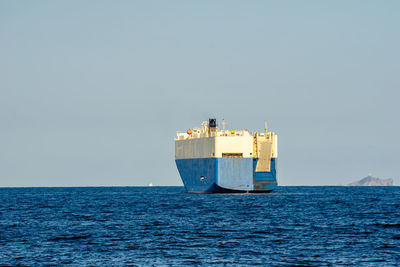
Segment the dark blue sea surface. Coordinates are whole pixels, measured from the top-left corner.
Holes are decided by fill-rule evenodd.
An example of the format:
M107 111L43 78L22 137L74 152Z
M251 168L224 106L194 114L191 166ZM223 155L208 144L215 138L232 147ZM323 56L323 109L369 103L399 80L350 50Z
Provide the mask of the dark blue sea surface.
M176 266L197 265L228 265L323 266L400 266L400 187L280 187L272 194L249 195L245 194L187 194L183 187L101 187L96 188L0 188L0 265L45 265L49 264L98 265L172 265Z

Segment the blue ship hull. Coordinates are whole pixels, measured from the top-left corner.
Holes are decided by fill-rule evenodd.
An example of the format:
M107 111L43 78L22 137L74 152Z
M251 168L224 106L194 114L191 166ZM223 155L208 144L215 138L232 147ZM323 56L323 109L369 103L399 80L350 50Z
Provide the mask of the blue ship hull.
M276 158L271 159L271 172L255 172L258 159L248 158L196 158L194 159L177 159L176 164L184 185L187 191L193 193L263 193L270 192L277 186L276 173Z

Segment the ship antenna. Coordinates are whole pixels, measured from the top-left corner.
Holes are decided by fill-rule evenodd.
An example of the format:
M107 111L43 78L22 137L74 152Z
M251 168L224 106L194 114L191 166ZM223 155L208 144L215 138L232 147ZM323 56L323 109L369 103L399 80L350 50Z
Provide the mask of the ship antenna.
M267 121L265 119L265 132L267 133L268 132Z
M224 118L222 121L223 131L225 131L225 128L226 124Z

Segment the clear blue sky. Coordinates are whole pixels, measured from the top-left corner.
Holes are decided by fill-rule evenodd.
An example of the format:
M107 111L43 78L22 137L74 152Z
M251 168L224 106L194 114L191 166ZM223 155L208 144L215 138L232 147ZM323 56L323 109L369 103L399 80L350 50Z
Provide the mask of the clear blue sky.
M211 116L226 120L229 128L262 130L266 118L270 128L279 135L279 185L327 185L345 184L364 177L369 173L382 178L394 178L395 184L400 185L399 143L400 55L400 1L147 1L0 1L0 186L74 186L97 185L145 185L151 181L156 185L182 185L174 161L174 139L176 131L196 126Z

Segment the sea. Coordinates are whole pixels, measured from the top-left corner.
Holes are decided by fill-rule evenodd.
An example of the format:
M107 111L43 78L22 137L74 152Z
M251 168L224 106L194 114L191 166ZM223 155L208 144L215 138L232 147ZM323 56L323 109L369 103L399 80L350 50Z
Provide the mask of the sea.
M0 188L0 266L11 266L70 265L77 266L249 266L255 265L268 266L400 266L400 187L339 187L329 186L307 187L291 187L281 186L271 194L188 194L183 187L90 187L68 188Z

